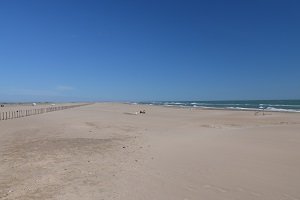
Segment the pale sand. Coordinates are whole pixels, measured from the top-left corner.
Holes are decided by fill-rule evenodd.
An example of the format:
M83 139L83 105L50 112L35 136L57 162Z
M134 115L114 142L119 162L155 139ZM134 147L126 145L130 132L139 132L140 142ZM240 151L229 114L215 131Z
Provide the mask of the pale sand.
M146 200L223 200L227 199L260 200L279 200L300 199L300 114L282 113L270 113L264 116L255 116L254 112L238 111L204 110L195 110L149 106L102 103L6 121L0 121L0 199L18 199L22 200L35 199L61 199L76 200L95 199ZM135 115L129 114L144 108L148 112L144 115Z

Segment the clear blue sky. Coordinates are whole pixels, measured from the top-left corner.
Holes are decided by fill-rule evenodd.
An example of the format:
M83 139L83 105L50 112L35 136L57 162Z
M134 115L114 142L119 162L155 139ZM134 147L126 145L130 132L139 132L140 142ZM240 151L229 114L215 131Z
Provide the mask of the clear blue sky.
M129 0L111 1L39 0L0 0L0 101L70 101L89 100L96 101L111 100L116 101L125 100L209 100L244 99L300 99L300 0L237 0L177 1L173 0L167 1L159 0L155 1Z

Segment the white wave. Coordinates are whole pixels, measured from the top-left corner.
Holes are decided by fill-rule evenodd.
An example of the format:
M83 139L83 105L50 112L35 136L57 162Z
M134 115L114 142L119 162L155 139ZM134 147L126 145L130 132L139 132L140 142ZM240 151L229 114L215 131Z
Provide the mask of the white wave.
M283 105L277 104L268 104L268 106L273 107L271 106L285 107L300 107L300 105L289 105L281 104Z
M267 107L266 110L270 111L283 112L299 112L300 114L300 110L287 109L283 109L271 107Z
M268 111L281 112L295 112L299 113L298 112L300 113L300 110L286 109L281 109L272 107L268 107L264 110ZM227 109L245 110L254 111L262 111L262 109L252 108L236 107L227 107Z
M244 110L260 110L258 109L251 108L237 107L226 107L227 109L231 109Z
M179 105L179 107L186 107L184 108L188 107L192 107L191 106L183 105Z
M236 104L231 103L233 104L213 103L189 102L178 102L172 101L174 102L148 102L147 105L162 105L168 107L190 107L208 109L223 109L240 110L259 111L263 111L261 110L265 109L265 111L286 112L295 112L300 113L300 109L297 108L300 107L300 105L293 105L265 104ZM139 103L134 102L130 103L135 105ZM290 107L289 106L294 109L286 109L286 107ZM252 106L257 106L256 108ZM258 108L261 107L263 108Z

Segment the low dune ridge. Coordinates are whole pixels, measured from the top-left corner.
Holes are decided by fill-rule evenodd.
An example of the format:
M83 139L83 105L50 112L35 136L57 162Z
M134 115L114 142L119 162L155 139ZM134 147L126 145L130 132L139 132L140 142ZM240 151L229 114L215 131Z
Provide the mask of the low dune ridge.
M0 199L18 199L22 200L37 199L98 199L147 200L160 199L187 200L262 199L300 199L299 187L300 183L300 113L290 113L271 112L266 115L257 115L252 111L212 110L177 108L167 108L162 106L132 105L117 103L97 103L80 107L10 120L0 122ZM145 110L147 114L139 114L139 110Z

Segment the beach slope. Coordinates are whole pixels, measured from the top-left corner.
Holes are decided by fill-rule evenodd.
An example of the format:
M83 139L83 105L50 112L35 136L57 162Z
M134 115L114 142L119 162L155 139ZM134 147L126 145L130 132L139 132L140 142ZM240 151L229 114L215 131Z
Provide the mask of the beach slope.
M98 103L85 106L5 121L0 121L0 199L18 199L22 200L41 199L81 200L85 199L162 200L193 200L204 199L208 200L241 199L245 200L262 199L300 199L300 113L290 113L269 112L265 115L256 115L250 111L209 110L174 108L167 108L158 106L132 105L113 103ZM141 110L146 110L146 114L134 114Z

